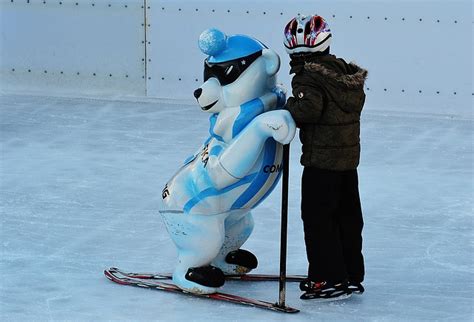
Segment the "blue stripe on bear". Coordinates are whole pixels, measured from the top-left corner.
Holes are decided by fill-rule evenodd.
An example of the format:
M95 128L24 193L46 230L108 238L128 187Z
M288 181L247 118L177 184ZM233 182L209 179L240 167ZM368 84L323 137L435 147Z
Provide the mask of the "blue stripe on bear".
M194 206L204 199L211 197L220 195L232 190L233 189L250 182L252 182L257 175L257 173L253 173L241 179L235 183L229 186L219 190L213 187L204 190L197 195L186 203L184 207L184 212L189 213Z
M210 123L209 134L210 132L211 137L213 137L222 142L224 142L224 139L220 136L214 133L214 128L216 124L218 115L219 114L215 113L211 115L209 119Z
M278 183L282 172L278 172L277 177L276 176L275 180L272 185L262 197L261 199L257 201L257 203L252 207L257 207L260 203L268 197L268 196L274 189Z
M252 183L247 189L234 203L230 209L240 209L257 194L267 181L270 173L266 173L263 169L266 165L270 165L274 163L275 159L276 151L276 143L273 138L269 138L265 143L264 150L264 156L262 164L257 176Z
M218 156L223 149L223 147L218 145L212 147L209 153L209 156Z
M255 117L264 112L264 104L260 98L257 98L245 103L240 106L241 111L240 112L234 123L232 131L233 138L239 134Z

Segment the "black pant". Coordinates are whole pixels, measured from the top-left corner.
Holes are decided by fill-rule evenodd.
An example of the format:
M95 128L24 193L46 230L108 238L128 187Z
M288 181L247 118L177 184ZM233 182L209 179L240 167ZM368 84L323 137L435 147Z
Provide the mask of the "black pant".
M324 170L305 166L303 173L302 182L302 217L304 228L307 255L309 263L308 276L314 281L323 281L338 282L347 278L355 282L362 282L364 277L364 262L362 254L362 237L363 221L358 186L358 179L357 170L341 171Z

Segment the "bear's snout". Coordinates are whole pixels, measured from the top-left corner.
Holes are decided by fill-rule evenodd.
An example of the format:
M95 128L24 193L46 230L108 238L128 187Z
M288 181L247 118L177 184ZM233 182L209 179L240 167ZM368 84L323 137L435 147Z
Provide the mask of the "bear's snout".
M200 95L201 97L202 92L202 88L199 88L195 90L194 93L194 97L197 99L199 99Z

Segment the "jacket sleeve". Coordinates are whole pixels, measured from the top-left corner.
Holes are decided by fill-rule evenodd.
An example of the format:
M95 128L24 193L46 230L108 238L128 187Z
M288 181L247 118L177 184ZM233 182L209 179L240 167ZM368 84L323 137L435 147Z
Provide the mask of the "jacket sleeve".
M297 124L310 123L314 123L318 122L321 116L323 109L324 104L323 97L322 93L316 88L311 86L294 83L293 86L293 97L289 98L286 104L286 108L291 114L293 118Z

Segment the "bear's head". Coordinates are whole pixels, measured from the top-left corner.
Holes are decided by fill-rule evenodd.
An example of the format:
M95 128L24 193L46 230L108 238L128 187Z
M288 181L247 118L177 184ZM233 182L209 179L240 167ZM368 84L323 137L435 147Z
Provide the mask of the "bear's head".
M199 47L204 54L208 55L204 63L204 82L199 88L195 90L194 94L202 110L212 113L218 113L227 107L236 107L253 99L260 97L269 92L276 86L276 75L280 66L280 60L277 54L256 39L243 35L237 35L227 36L219 30L213 28L204 31L199 38Z

